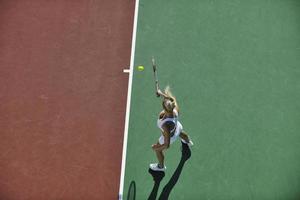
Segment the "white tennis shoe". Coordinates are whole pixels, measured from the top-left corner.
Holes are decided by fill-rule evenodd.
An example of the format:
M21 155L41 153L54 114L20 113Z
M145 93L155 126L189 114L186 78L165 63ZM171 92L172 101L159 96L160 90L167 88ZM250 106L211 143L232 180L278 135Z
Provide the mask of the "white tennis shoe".
M195 144L191 141L193 140L189 140L189 143L187 143L189 147L193 146Z
M165 171L166 170L166 166L162 167L162 168L158 166L158 163L153 163L151 164L150 165L150 169L154 171Z

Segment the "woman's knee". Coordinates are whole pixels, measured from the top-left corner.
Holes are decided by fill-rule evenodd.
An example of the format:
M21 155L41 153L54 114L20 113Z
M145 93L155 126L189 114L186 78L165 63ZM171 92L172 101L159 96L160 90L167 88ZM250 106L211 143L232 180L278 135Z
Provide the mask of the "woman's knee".
M188 137L187 133L185 131L181 131L180 133L180 137Z
M163 155L163 151L161 150L155 150L156 153L162 155Z

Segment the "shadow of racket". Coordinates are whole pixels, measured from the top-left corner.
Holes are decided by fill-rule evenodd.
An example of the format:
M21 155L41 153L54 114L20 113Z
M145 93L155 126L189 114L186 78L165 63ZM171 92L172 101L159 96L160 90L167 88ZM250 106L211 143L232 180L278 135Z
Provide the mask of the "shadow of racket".
M136 186L135 181L131 181L128 192L127 196L127 200L135 200L136 198Z

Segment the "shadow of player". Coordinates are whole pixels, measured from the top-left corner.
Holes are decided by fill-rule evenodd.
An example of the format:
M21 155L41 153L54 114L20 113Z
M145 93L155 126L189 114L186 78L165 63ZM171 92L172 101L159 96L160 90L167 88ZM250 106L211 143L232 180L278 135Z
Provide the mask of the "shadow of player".
M159 197L159 200L167 200L172 190L176 184L180 176L183 169L185 163L191 156L191 151L187 144L182 143L182 152L181 159L174 173L169 181L165 186L162 191ZM149 197L148 196L148 200L155 200L157 196L157 194L159 187L161 181L165 175L165 173L164 172L156 171L149 169L148 171L152 176L154 181L154 185Z

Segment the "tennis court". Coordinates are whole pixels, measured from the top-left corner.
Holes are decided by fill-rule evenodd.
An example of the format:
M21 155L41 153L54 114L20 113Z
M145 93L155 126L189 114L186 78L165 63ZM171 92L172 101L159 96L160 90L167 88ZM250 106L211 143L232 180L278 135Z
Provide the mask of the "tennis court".
M207 0L195 0L184 2L179 0L169 1L152 0L154 1L139 0L138 5L137 27L132 60L132 69L130 89L130 109L126 110L129 117L127 123L128 140L126 144L126 154L124 173L124 181L121 180L120 192L126 200L129 185L134 181L136 186L136 199L148 199L154 183L148 171L149 164L157 161L151 147L161 134L156 125L157 116L161 109L161 101L155 96L153 75L150 58L154 55L157 61L159 81L162 88L169 84L178 101L181 110L180 119L185 129L191 136L195 144L191 149L191 157L184 165L180 176L168 199L185 200L211 199L209 200L246 199L260 200L269 199L300 199L300 100L300 2L296 0L281 1L259 0L246 1L236 0L225 1ZM176 141L167 151L165 161L167 169L159 187L157 199L181 161L180 141ZM146 69L142 72L136 70L137 65L144 65Z

